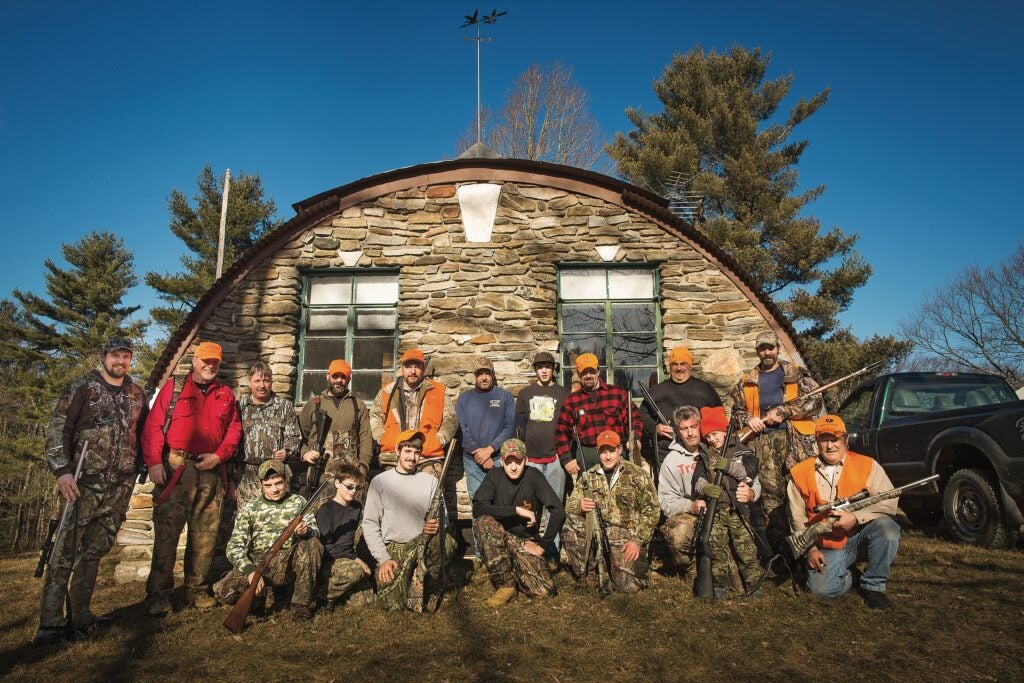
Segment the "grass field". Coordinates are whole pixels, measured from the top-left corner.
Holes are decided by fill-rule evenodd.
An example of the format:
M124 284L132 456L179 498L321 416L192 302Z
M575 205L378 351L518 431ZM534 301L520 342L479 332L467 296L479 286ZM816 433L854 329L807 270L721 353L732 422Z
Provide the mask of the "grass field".
M891 611L869 611L855 593L828 604L792 590L789 585L769 586L763 599L704 603L691 597L689 584L678 578L653 575L650 588L637 596L614 595L604 600L574 590L566 573L558 574L560 595L547 601L518 601L496 610L482 604L491 589L479 570L471 583L447 597L440 613L429 615L383 615L372 609L348 609L318 614L312 622L297 623L285 612L251 623L240 636L234 636L221 625L228 609L180 611L160 621L148 618L141 606L143 584L118 586L111 581L112 561L107 559L94 604L95 612L116 615L116 625L91 640L40 648L28 644L36 627L40 581L30 576L37 558L23 555L0 558L5 604L0 617L0 678L5 680L80 681L175 679L365 681L626 681L867 680L1020 681L1024 675L1024 640L1019 629L1024 618L1024 555L1019 551L991 551L954 544L919 532L905 533L888 592L896 605Z

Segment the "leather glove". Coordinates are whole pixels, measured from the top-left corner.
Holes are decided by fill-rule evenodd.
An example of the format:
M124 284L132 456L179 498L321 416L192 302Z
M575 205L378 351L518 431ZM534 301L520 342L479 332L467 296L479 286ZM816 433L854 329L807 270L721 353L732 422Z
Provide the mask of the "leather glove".
M716 499L720 498L722 494L722 490L721 486L709 483L704 486L700 494L709 499Z

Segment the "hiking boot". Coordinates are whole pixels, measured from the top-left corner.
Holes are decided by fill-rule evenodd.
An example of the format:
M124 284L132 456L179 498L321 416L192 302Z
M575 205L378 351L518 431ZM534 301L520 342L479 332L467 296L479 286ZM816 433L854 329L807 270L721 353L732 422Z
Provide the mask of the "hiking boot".
M33 638L32 645L37 646L54 645L65 641L65 633L63 628L59 627L54 628L52 627L40 627Z
M507 603L515 597L517 588L509 586L505 586L497 589L491 597L486 600L486 604L491 607L498 607Z
M173 606L168 598L155 598L147 602L147 609L150 616L155 617L163 617L167 615L173 610Z
M191 604L194 608L202 610L210 609L218 605L217 600L211 595L204 593L200 593L193 596L191 600Z
M299 621L308 621L312 619L314 615L314 611L311 607L303 605L293 605L291 608L291 613L294 620Z
M870 590L862 590L862 596L867 607L873 609L887 609L892 607L892 604L885 592Z

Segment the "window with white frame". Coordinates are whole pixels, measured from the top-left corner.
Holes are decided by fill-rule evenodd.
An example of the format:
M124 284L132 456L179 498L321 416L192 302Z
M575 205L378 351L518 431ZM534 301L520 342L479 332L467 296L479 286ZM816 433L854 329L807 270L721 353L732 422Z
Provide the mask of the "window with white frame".
M575 369L575 358L582 353L594 353L598 358L602 375L606 381L624 388L631 388L637 378L646 384L652 372L657 372L660 366L660 316L657 300L657 271L652 267L633 268L588 266L582 267L560 266L558 284L558 314L564 385L570 387Z
M331 360L345 358L352 367L351 389L357 397L366 401L372 400L381 387L382 378L393 376L397 346L397 305L399 289L398 273L394 271L370 272L364 270L356 272L334 271L304 273L303 309L299 343L300 355L296 402L301 403L327 387L326 372Z

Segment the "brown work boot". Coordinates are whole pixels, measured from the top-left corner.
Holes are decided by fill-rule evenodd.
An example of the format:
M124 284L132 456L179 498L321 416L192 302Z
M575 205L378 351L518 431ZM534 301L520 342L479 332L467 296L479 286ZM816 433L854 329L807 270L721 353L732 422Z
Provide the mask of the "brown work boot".
M150 616L155 617L163 617L167 615L173 610L173 606L168 598L154 598L147 601L147 609Z
M486 604L491 607L498 607L507 603L515 597L516 593L516 588L511 586L504 586L497 589L491 597L486 600Z
M192 597L191 602L192 606L198 609L203 610L210 609L218 605L217 600L211 595L204 593L198 593Z
M313 618L314 612L311 607L304 605L293 605L291 608L292 617L297 621L308 621Z

